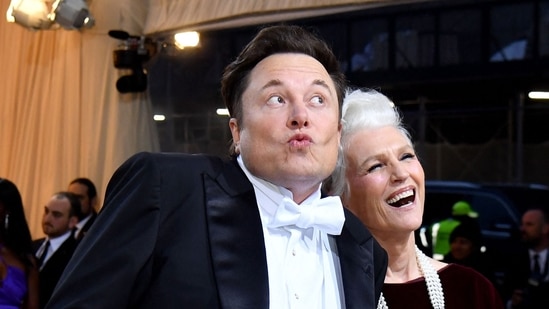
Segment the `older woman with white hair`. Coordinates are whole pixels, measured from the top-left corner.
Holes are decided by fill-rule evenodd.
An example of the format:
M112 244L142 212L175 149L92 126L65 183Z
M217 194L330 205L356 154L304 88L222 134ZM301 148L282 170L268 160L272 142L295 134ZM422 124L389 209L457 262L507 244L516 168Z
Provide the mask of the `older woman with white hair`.
M446 264L428 257L416 247L414 232L421 224L424 207L425 189L424 171L416 153L409 133L403 125L397 108L385 95L373 90L366 91L357 90L347 93L343 105L343 127L341 141L342 153L338 167L332 176L329 189L332 193L341 195L344 204L361 219L388 254L389 263L378 308L413 308L417 309L428 308L503 308L502 300L491 282L475 270L455 264Z

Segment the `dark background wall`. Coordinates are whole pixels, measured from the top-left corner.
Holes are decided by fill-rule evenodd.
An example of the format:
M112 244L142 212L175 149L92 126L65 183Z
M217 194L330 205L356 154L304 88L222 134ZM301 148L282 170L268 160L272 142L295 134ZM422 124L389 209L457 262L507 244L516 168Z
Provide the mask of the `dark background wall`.
M428 178L485 182L531 182L549 185L549 131L546 127L549 117L549 102L529 100L526 93L533 89L549 90L549 1L435 1L431 3L383 8L292 22L312 27L329 42L339 58L351 85L377 89L388 95L402 110L405 120L412 132ZM162 151L199 152L226 155L230 140L227 117L216 115L216 109L224 107L219 92L221 72L256 32L258 27L202 32L199 48L180 51L163 50L146 64L149 71L149 90L155 111L167 115L167 120L158 123Z

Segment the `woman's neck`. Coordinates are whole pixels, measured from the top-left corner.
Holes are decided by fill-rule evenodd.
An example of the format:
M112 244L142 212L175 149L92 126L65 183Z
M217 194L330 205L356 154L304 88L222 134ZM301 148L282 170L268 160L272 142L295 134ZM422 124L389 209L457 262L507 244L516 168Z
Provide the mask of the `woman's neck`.
M396 239L393 237L390 239L378 239L378 241L383 248L387 251L389 261L385 279L385 283L404 283L418 278L422 276L417 263L416 256L414 235L413 235L400 239Z

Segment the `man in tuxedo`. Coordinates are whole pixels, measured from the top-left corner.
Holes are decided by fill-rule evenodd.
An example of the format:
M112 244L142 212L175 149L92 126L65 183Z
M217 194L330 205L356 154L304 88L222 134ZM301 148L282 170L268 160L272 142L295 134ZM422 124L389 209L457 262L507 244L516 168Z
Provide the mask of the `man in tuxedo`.
M547 209L539 207L527 210L522 216L521 229L522 240L526 247L510 265L510 274L507 280L507 287L511 287L512 294L507 304L507 308L517 309L522 308L534 309L549 308L549 213Z
M266 308L376 308L387 266L387 255L358 219L342 207L339 197L323 197L320 184L333 172L337 160L341 127L340 110L346 83L335 56L325 43L311 32L296 26L273 26L262 29L225 70L222 80L222 96L231 116L229 123L233 140L231 148L232 160L227 161L206 155L139 153L128 160L114 173L108 185L104 205L89 233L82 241L62 278L47 308L209 308L261 309Z
M96 208L98 203L97 192L95 185L89 178L76 178L70 182L67 191L76 194L80 199L82 211L81 210L82 215L74 230L74 236L77 240L81 240L83 236L87 233L89 229L96 219L97 213Z
M54 194L45 206L42 221L42 225L43 231L46 237L34 241L33 244L35 254L38 260L39 268L39 273L40 307L44 308L65 268L73 253L76 248L77 242L72 235L72 230L77 224L81 209L79 198L75 195L69 192L59 192Z

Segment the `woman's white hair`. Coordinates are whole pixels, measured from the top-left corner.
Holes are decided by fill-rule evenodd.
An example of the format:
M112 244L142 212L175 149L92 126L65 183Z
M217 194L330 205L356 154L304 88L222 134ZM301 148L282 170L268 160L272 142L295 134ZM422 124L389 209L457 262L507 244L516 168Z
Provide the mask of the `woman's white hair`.
M351 146L350 139L356 132L360 131L388 126L394 127L400 131L412 145L410 133L402 124L402 118L398 110L393 102L383 94L375 90L356 90L348 89L343 100L342 113L342 132L337 165L335 170L331 176L325 183L325 188L330 194L337 195L344 195L348 193L348 185L345 178L346 166L345 153Z

